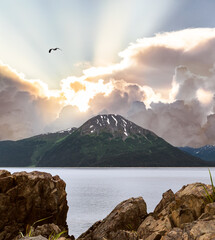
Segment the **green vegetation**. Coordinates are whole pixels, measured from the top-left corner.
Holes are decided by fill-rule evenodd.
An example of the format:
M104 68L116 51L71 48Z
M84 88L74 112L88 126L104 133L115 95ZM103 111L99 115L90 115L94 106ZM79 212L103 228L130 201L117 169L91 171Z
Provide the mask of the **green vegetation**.
M67 231L63 231L57 234L52 233L49 237L48 240L56 240L60 238L62 234L67 233Z
M22 167L26 166L49 167L164 167L209 166L213 166L215 163L206 162L179 150L178 148L174 147L150 131L144 129L131 122L127 121L127 133L125 130L125 119L119 116L115 116L118 120L118 125L116 126L115 121L111 124L103 120L103 125L97 123L104 118L99 117L95 117L89 120L79 128L70 132L60 132L41 135L18 141L4 141L0 142L0 167ZM90 130L92 126L94 130Z
M202 185L205 191L205 194L204 194L208 202L211 203L215 202L215 189L213 181L212 176L210 169L208 169L209 171L210 178L212 189L212 193L210 194L207 189L204 185Z
M31 225L28 224L26 227L26 232L25 236L31 237L32 236L32 232L34 228L34 226L38 223L46 220L52 217L53 216L50 216L42 219L40 219L36 221ZM24 236L22 232L21 231L20 234L23 238Z
M31 225L28 224L26 227L26 232L25 236L24 235L21 231L20 233L21 237L25 238L23 237L27 236L28 237L31 237L34 229L34 226L38 223L46 220L52 217L53 216L50 216L42 219L40 219L36 221ZM48 240L56 240L60 238L62 234L63 235L64 233L68 233L67 232L66 230L61 232L57 234L54 233L54 232L49 235Z
M133 167L156 166L204 166L204 162L183 152L172 146L162 139L148 131L146 136L136 134L130 136L124 140L120 137L114 137L112 133L105 131L101 131L98 135L94 134L82 134L81 130L77 130L66 138L52 146L42 157L37 166L64 167Z
M38 163L42 157L51 147L60 142L68 136L69 134L68 132L65 132L61 133L52 133L41 135L36 136L29 138L17 141L1 141L0 144L0 166L3 167L18 167L33 166L37 166Z

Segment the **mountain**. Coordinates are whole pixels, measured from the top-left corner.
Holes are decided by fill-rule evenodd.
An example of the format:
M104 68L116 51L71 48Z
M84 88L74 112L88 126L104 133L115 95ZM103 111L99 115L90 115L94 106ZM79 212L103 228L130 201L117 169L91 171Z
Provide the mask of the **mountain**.
M159 167L164 166L168 167L179 166L210 166L211 164L184 152L175 147L174 147L152 132L141 127L131 122L119 115L111 114L107 115L99 115L90 119L79 128L59 142L50 147L43 155L36 166L45 167L143 167L148 166Z
M61 141L76 130L76 128L72 128L54 133L50 133L38 135L33 137L17 141L0 141L0 166L3 167L15 167L32 166L36 166L38 162L43 155L48 149Z
M192 155L206 161L211 161L215 162L215 146L209 145L205 145L205 146L198 148L184 147L180 147L179 149Z

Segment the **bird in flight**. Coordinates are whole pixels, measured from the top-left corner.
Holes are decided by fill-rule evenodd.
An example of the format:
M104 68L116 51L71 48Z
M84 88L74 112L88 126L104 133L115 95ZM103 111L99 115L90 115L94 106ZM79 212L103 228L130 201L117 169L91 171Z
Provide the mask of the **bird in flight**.
M61 50L62 51L60 48L51 48L50 50L49 48L49 53L51 53L51 51Z

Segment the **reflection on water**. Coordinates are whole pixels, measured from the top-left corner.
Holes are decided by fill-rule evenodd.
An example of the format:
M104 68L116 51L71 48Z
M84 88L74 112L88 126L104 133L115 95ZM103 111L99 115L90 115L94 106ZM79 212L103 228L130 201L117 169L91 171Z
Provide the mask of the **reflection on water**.
M5 168L11 172L23 171L28 171L28 172L36 170L48 172L54 175L58 175L66 182L67 200L68 198L69 210L67 220L71 234L75 235L77 237L91 226L95 222L103 218L120 202L131 197L135 197L142 196L147 204L148 212L152 211L161 199L162 193L171 188L175 192L181 188L184 185L189 183L198 182L210 183L209 176L207 168ZM211 168L212 174L215 168Z

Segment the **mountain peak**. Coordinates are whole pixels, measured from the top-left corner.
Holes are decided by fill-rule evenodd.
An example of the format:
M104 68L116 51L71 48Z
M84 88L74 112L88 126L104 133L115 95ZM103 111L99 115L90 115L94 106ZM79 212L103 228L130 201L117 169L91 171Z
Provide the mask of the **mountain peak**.
M82 136L88 134L93 135L97 135L101 133L102 132L107 132L111 133L114 137L122 137L123 139L124 140L130 136L135 135L140 135L146 137L147 134L153 134L155 137L156 135L148 130L145 129L126 119L120 115L114 114L101 114L103 115L98 115L90 119L86 122L80 127Z

